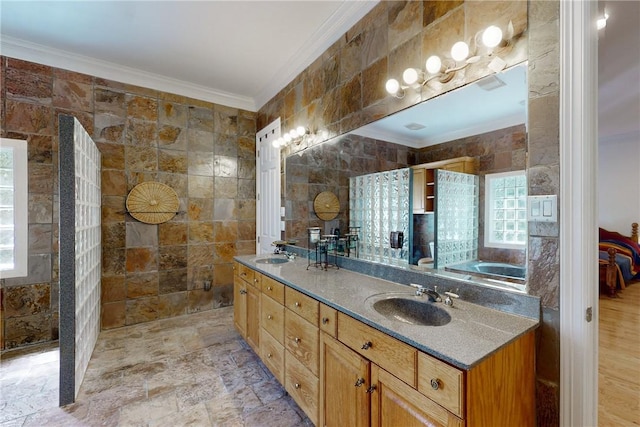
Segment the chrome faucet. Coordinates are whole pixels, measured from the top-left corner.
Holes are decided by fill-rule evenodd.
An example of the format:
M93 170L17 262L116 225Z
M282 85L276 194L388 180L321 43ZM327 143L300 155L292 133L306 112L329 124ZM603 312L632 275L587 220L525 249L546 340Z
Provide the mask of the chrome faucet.
M435 285L433 290L422 286L417 284L411 284L409 285L415 288L416 288L415 295L417 296L421 296L425 293L432 301L436 302L440 302L442 301L442 297L441 296L437 291L437 285L436 287Z

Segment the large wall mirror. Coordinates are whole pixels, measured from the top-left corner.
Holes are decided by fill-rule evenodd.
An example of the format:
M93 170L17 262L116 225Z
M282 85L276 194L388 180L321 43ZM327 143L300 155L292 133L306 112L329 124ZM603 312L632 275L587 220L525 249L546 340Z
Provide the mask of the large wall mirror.
M418 104L348 133L288 155L285 160L283 201L286 208L286 229L284 238L308 248L308 227L320 227L322 234L349 234L357 224L361 246L365 243L365 234L382 246L379 256L366 256L372 251L360 250L357 256L373 262L392 263L429 274L462 275L480 282L494 281L497 285L520 290L526 290L526 228L527 82L527 64L523 63L499 73ZM370 222L354 222L354 202L360 193L353 188L372 174L371 182L388 182L389 178L375 179L375 173L410 169L410 202L393 208L402 212L380 212L374 225ZM326 190L335 193L339 202L339 212L333 221L322 221L314 211L314 198ZM392 216L408 218L403 230L404 242L399 248L386 226ZM385 189L366 194L364 203L373 203L371 194L387 193ZM348 256L356 256L354 250Z

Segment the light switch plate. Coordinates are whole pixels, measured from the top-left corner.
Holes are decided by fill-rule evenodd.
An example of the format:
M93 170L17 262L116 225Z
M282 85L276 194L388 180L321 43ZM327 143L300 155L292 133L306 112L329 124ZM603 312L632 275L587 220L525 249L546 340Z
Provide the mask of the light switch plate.
M557 222L557 195L545 195L541 196L528 196L528 221L541 222Z

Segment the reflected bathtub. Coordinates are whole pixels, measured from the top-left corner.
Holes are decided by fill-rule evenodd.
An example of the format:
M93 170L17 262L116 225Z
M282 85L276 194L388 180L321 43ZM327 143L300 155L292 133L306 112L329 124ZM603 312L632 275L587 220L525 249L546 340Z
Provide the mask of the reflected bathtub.
M464 262L464 263L447 266L445 269L450 271L468 273L479 275L486 277L491 277L503 279L511 279L520 281L524 281L526 277L526 268L525 266L496 262L474 261Z

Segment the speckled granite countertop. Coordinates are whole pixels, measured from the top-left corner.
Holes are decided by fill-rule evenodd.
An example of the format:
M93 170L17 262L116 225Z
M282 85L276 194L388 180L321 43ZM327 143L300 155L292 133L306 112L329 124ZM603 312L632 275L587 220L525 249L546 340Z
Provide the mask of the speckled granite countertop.
M414 290L406 285L391 282L343 269L330 268L326 271L312 266L307 271L307 259L301 258L281 264L256 264L256 259L271 257L283 258L281 255L248 255L235 257L235 260L285 284L410 345L428 354L448 362L461 369L469 369L500 348L539 325L539 320L500 311L456 299L453 307L449 307L442 303L436 303L451 315L451 322L442 326L419 326L388 319L374 310L369 302L377 295L385 293L399 293L410 298L414 296ZM426 300L426 296L418 297Z

